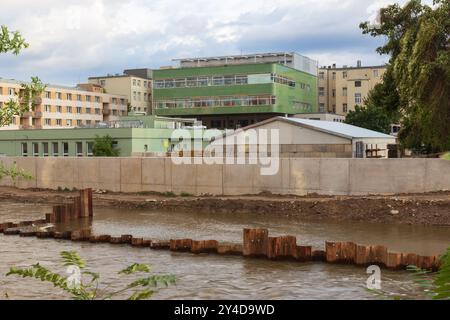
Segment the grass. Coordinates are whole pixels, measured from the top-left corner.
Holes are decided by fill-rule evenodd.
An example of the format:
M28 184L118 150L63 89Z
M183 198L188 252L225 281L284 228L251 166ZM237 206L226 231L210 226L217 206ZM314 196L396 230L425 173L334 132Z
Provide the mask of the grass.
M442 157L443 159L448 160L450 161L450 152L445 153Z

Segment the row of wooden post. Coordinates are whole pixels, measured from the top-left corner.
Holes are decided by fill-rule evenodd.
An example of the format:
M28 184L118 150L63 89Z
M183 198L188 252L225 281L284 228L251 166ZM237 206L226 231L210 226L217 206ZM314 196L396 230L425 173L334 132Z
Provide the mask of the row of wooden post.
M92 189L84 189L80 191L80 195L74 198L72 203L63 204L53 206L52 213L46 214L46 222L53 223L64 223L75 220L80 219L93 217L93 210Z
M147 247L154 249L196 253L216 253L226 255L242 255L246 257L260 257L275 260L294 260L303 262L312 261L321 261L331 263L350 264L366 266L374 264L393 269L403 269L409 265L414 265L422 269L435 270L439 269L439 259L435 256L422 256L411 253L399 253L389 252L385 246L377 245L359 245L352 242L325 242L325 250L313 250L311 246L297 246L296 236L286 236L270 237L267 229L243 229L243 244L223 243L213 240L172 239L168 241L149 239L127 235L116 236L106 235L93 235L90 229L60 232L54 231L30 231L25 228L22 232L19 227L25 227L39 223L45 223L45 220L36 220L34 221L25 221L18 223L6 223L0 224L0 232L7 234L18 234L22 236L35 236L39 238L48 238L65 239L75 241L87 241L94 243L127 244L137 247ZM64 214L55 215L55 220L63 222L78 215L73 215L73 211L69 210ZM85 206L87 215L90 216L89 206ZM89 202L89 192L85 192L88 194L85 199Z

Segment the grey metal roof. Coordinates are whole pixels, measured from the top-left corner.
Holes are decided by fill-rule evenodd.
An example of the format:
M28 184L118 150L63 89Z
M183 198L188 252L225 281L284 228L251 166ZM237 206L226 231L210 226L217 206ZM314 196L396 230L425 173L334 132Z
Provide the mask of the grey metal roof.
M379 132L343 123L339 122L326 121L305 119L282 117L278 117L280 119L314 129L333 134L350 138L381 138L388 139L386 138L397 139L393 136L389 135Z

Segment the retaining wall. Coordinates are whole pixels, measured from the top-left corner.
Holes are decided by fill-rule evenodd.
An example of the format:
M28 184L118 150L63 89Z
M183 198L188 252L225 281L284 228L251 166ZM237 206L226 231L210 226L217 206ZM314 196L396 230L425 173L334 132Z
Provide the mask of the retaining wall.
M446 190L450 190L450 161L439 159L315 159L297 158L281 159L278 174L271 176L261 176L259 165L218 165L192 164L175 165L170 158L40 158L4 157L0 159L7 166L16 162L18 167L26 170L36 178L32 181L18 180L17 188L91 188L119 192L141 192L148 191L198 194L229 195L256 194L262 192L271 192L275 194L290 194L303 195L310 193L329 195L354 195L428 192ZM0 181L0 185L9 186L14 185L9 177Z

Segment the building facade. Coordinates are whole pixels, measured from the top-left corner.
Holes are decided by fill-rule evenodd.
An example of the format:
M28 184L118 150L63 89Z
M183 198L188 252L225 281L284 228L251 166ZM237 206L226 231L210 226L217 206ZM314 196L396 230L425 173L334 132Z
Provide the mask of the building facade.
M145 69L134 69L130 70L125 70L125 73L121 75L111 75L96 77L89 77L87 82L99 85L103 87L107 93L114 94L125 95L130 105L130 111L139 114L143 114L147 115L152 113L152 89L151 70Z
M181 59L179 68L166 68L153 71L153 102L154 114L161 116L194 117L202 121L206 127L220 129L241 127L279 115L293 115L299 113L306 113L317 112L317 72L316 63L311 59L298 55L303 61L303 67L293 68L301 63L292 57L266 54L255 56L239 56L207 58Z
M32 135L26 130L8 130L0 131L0 156L45 157L90 157L94 155L93 150L95 138L109 135L113 140L114 147L118 149L120 157L129 157L135 154L144 155L148 153L164 153L170 151L179 141L172 138L173 130L180 128L190 128L196 123L196 119L180 119L138 116L140 117L126 117L90 128L79 128L60 130L55 135L55 130L49 129L33 130Z
M71 87L48 85L40 98L36 100L38 102L36 108L25 113L21 116L14 117L12 125L0 128L0 130L29 129L44 129L69 128L93 126L104 121L112 121L127 115L127 97L119 95L105 94L100 86L89 84L81 84L76 87ZM17 95L22 89L22 83L15 80L0 79L0 108L11 99L17 99Z
M363 66L359 60L356 67L349 67L345 66L337 69L336 65L320 68L318 76L318 94L319 112L328 112L346 116L349 111L354 111L356 105L364 106L364 100L375 85L381 82L386 69L386 65L376 66Z

